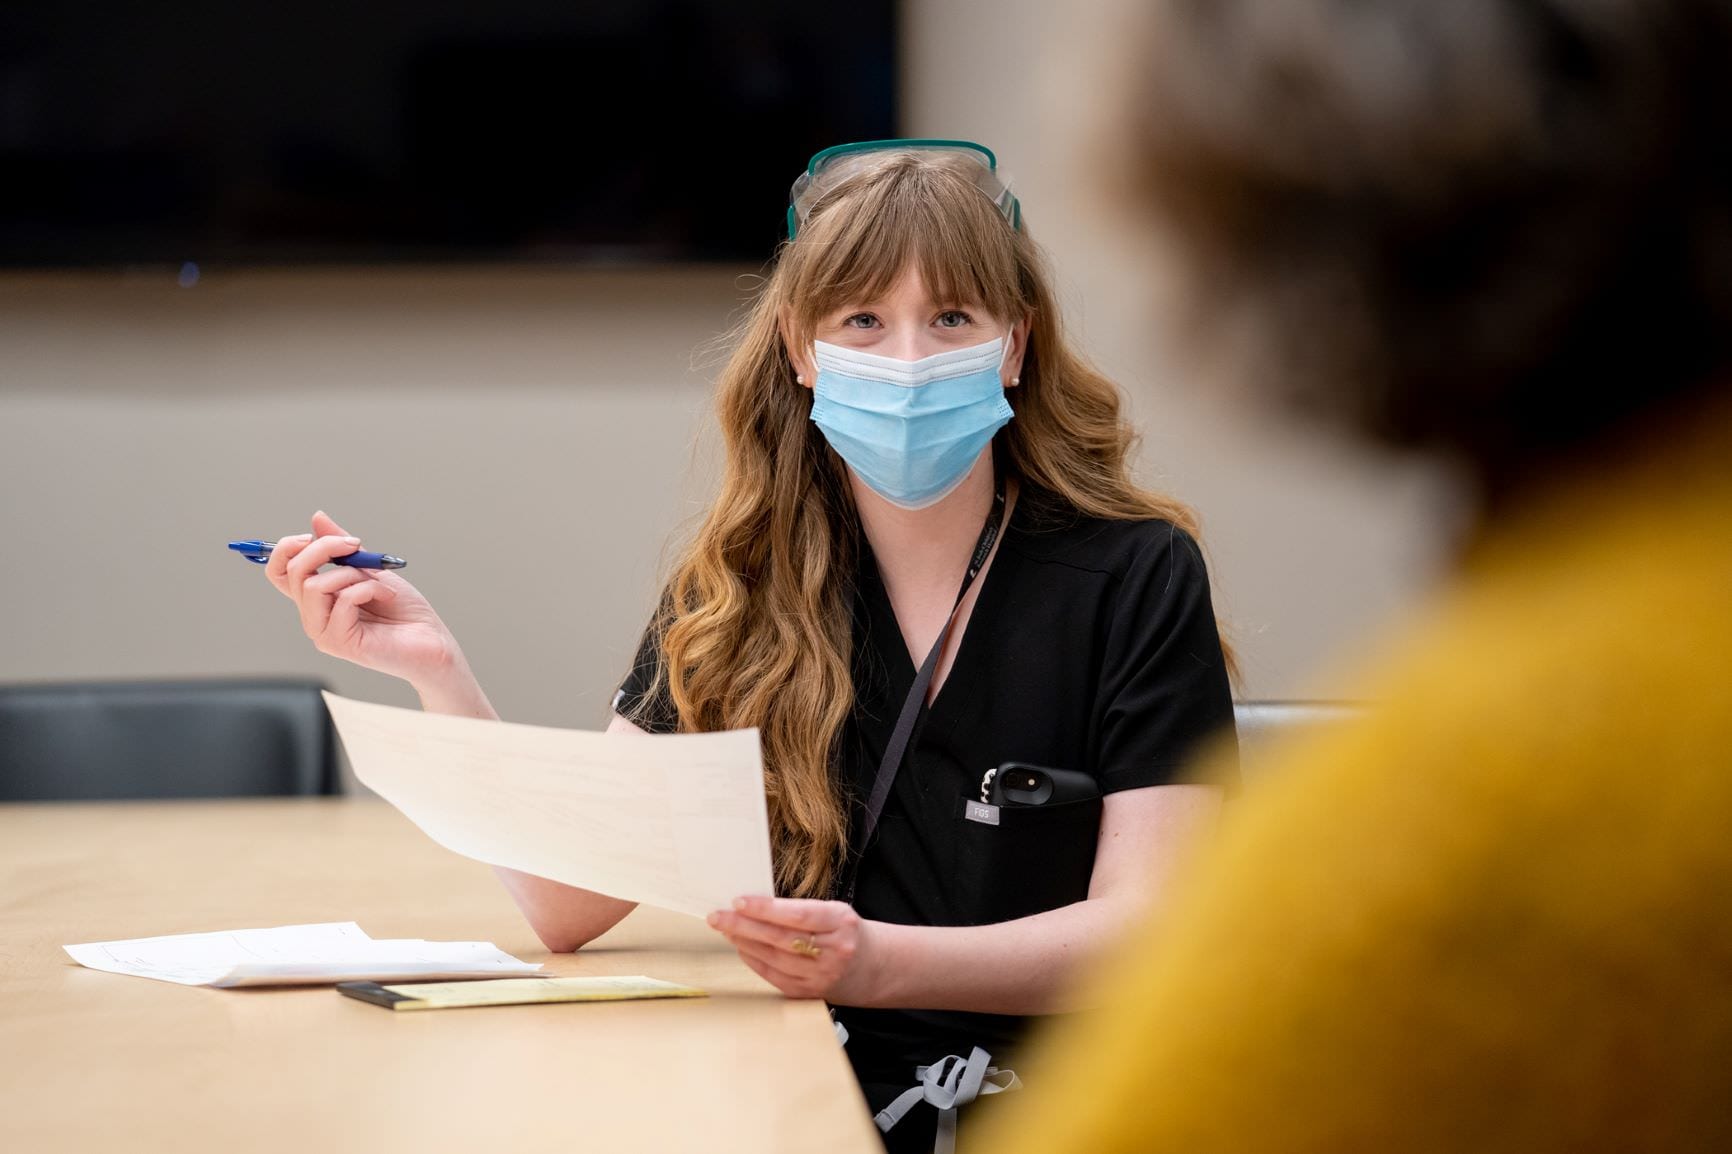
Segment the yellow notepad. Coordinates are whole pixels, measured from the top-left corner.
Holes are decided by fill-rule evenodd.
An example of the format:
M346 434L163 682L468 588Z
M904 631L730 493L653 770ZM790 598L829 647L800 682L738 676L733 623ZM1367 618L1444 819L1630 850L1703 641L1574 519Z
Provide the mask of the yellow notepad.
M707 997L706 991L639 975L583 977L541 977L384 985L373 982L338 982L339 993L398 1011L563 1002L578 1002L697 997Z

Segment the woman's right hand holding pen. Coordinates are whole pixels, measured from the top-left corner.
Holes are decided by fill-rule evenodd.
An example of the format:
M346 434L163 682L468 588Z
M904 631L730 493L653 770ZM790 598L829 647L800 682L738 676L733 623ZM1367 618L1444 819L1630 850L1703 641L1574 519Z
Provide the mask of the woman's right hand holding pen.
M314 513L311 533L281 538L272 550L265 568L270 583L297 605L304 631L321 652L407 681L416 688L427 711L492 718L497 716L477 683L454 637L424 596L396 572L339 566L320 572L321 567L360 548L360 539L346 533L327 513Z

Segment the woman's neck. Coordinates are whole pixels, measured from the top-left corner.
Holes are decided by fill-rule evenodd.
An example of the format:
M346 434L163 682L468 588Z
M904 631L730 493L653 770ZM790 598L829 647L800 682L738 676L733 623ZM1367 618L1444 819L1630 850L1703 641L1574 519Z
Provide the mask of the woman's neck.
M879 573L892 595L907 594L923 600L926 596L955 596L994 500L995 469L992 448L986 447L960 485L936 504L917 510L904 509L885 500L850 472L855 499L865 534L876 558Z

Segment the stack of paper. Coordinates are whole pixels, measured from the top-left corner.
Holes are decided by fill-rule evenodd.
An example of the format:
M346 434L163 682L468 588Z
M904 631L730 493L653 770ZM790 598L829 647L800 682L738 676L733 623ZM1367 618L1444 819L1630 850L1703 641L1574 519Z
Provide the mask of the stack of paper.
M434 942L417 939L373 940L354 921L167 936L64 946L70 957L86 967L182 984L224 987L294 984L327 984L339 981L475 977L533 973L543 968L505 954L489 942Z

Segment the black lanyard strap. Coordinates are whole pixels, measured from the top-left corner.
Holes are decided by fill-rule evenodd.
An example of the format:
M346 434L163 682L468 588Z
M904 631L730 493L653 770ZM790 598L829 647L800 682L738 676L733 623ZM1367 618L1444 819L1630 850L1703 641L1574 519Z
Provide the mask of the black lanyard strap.
M942 652L966 594L991 554L1003 524L1006 502L1003 476L1001 471L996 482L993 502L950 613L920 669L902 706L868 797L858 836L851 839L851 852L841 899L852 903L858 877L859 862L871 840L921 713Z

